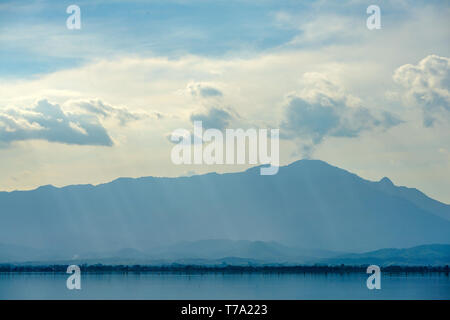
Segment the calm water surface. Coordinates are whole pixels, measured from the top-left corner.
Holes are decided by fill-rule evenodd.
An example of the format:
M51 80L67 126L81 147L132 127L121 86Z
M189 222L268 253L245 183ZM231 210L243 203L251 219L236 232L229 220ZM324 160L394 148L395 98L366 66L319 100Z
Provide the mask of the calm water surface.
M0 273L0 299L446 299L450 299L450 276L443 274L412 274L392 275L382 274L381 290L368 290L366 286L367 274L260 274L231 274L211 273L207 274L143 273L82 274L81 290L67 290L66 285L67 274L41 273Z

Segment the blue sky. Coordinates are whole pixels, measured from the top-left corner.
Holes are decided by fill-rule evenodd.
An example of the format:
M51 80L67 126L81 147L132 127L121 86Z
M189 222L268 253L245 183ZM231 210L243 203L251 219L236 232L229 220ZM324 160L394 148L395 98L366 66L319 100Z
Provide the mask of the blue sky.
M17 5L17 1L7 1L0 12L1 31L12 35L17 29L17 36L2 42L2 72L11 76L26 75L51 71L83 63L95 57L121 55L128 53L165 55L174 57L189 53L205 55L219 55L232 54L235 50L251 52L273 48L286 42L294 36L296 31L290 28L275 28L272 16L279 10L305 10L307 5L297 2L288 2L282 5L269 2L254 3L250 2L214 1L206 5L205 1L172 1L79 1L75 3L82 8L82 30L76 33L68 33L65 24L65 9L73 2L61 1L24 1ZM57 53L36 51L38 44L47 42L52 36L56 42L62 37L71 42L70 48L89 45L89 50L63 50Z
M359 18L371 1L349 2L353 5L337 5L333 2L313 1L97 1L13 1L5 0L0 7L0 31L4 36L0 41L2 47L0 65L3 76L17 77L44 73L85 63L94 58L131 54L148 54L178 57L188 53L210 56L236 55L249 54L277 48L286 44L301 31L298 26L301 22L306 23L316 17L333 14ZM65 27L66 9L70 4L77 4L82 10L82 30L70 33ZM385 2L383 8L389 8L383 12L383 22L387 24L409 18L408 13L402 10L402 6L393 6ZM321 46L341 42L358 42L358 37L344 38L338 35L322 39L314 43L297 44L296 47ZM285 12L295 15L298 23L277 21L276 15ZM55 45L61 43L57 51L47 50L46 45ZM364 28L364 19L360 19L362 24L353 27Z
M166 136L178 128L191 128L194 118L235 128L280 128L282 165L305 157L318 158L373 180L388 176L397 184L415 187L440 200L449 202L450 143L449 88L449 4L445 1L380 1L382 29L373 31L366 29L367 8L373 1L77 1L6 1L0 2L0 157L0 190L28 189L47 184L101 183L122 176L178 176L188 173L242 171L246 166L174 166L170 161L170 143ZM76 3L81 9L82 30L68 30L66 7Z

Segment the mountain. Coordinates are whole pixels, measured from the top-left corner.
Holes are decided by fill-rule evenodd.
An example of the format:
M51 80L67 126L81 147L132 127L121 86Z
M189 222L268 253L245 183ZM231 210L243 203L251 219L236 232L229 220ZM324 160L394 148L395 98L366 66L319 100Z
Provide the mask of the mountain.
M32 264L47 263L74 263L81 264L85 263L90 264L100 263L105 264L148 264L152 265L176 263L187 263L187 261L203 261L209 264L218 264L228 261L238 261L244 263L308 263L320 259L338 256L337 252L289 247L275 242L252 241L244 240L209 239L196 241L183 241L175 244L158 247L145 252L131 248L124 248L116 251L104 252L89 252L78 255L56 256L39 250L23 247L0 245L3 254L0 255L0 263L28 263ZM22 256L17 253L24 252ZM4 254L6 252L12 254Z
M150 255L159 259L204 259L213 260L222 259L225 257L231 257L242 258L273 263L278 262L292 262L303 263L320 258L332 257L338 255L337 252L322 250L307 249L295 247L289 247L273 241L268 242L258 241L238 240L238 241L222 239L208 239L210 240L186 241L169 246L165 246L152 251Z
M39 261L53 261L70 258L67 255L61 254L57 251L48 250L44 249L39 249L31 247L19 245L0 243L0 263L11 262Z
M354 174L317 160L302 160L280 168L278 174L271 176L260 176L258 166L242 172L223 174L213 173L188 177L170 178L147 177L135 179L121 178L109 183L98 185L77 185L60 188L46 186L30 191L0 192L0 242L45 249L63 256L78 256L84 252L106 252L130 247L146 253L157 247L168 246L184 241L197 241L203 239L218 239L263 241L267 243L273 241L292 247L311 248L318 250L360 252L389 247L409 247L426 244L441 243L450 244L450 222L446 217L449 205L440 203L412 190L392 185L386 186L387 181L371 182L363 179Z
M316 264L323 265L364 265L375 264L381 266L441 266L450 265L450 245L439 244L425 245L401 249L391 248L361 253L339 253L335 252L288 247L275 242L249 241L244 240L236 241L221 239L213 239L189 242L181 242L174 245L160 247L149 252L143 252L135 249L127 248L112 252L87 253L80 256L68 257L57 257L27 248L26 254L31 258L24 260L16 255L8 256L0 255L0 263L12 263L18 265L75 264L80 265L84 264L93 265L97 264L110 265L150 265L157 266L178 264L185 265L217 266L224 265L312 265ZM11 250L24 249L13 246L0 245L1 250L6 249Z
M24 259L35 260L39 260L44 257L47 258L47 256L40 250L23 246L12 245L2 244L0 242L0 262L8 262L23 261Z
M414 188L409 188L402 186L395 186L389 178L385 177L378 182L367 182L375 188L385 193L398 197L402 198L416 205L416 206L445 219L450 220L450 206L430 198L420 191Z
M433 245L425 245L404 249L385 249L359 254L348 254L339 256L329 259L322 260L322 263L333 265L338 265L342 264L349 265L358 265L375 264L380 266L397 265L424 266L450 265L450 245L435 244Z

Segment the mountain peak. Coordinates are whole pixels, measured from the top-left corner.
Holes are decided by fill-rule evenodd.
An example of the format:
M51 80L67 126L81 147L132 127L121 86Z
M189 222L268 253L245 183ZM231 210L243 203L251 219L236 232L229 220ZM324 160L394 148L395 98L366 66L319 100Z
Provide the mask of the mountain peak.
M48 185L43 185L38 187L36 190L46 190L53 189L57 189L56 187L51 184L46 184Z
M393 182L387 177L384 177L378 182L384 185L393 186L394 186Z
M309 165L326 166L332 166L326 162L322 160L316 159L299 159L301 160L297 160L289 164L288 166L305 165Z

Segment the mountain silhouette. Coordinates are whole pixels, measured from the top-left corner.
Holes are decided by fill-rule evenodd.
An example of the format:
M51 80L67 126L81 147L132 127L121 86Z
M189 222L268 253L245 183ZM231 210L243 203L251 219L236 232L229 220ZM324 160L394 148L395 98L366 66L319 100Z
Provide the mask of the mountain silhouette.
M258 166L242 172L222 174L213 173L188 177L170 178L146 177L134 179L125 177L102 185L76 185L60 188L45 186L29 191L0 192L0 242L43 249L59 254L74 255L90 251L94 252L111 251L129 248L146 252L156 247L167 246L182 241L195 241L205 239L249 240L269 242L274 241L288 246L346 252L359 252L392 247L410 247L419 245L439 243L450 244L450 206L431 199L418 190L395 186L387 177L378 182L367 181L351 173L318 160L301 160L281 168L276 176L260 176Z
M432 245L425 245L402 249L392 248L383 249L359 254L351 254L341 255L328 259L321 260L322 262L331 265L338 265L342 264L349 265L360 265L375 264L381 266L395 265L398 266L402 265L419 266L442 266L450 264L450 245L438 244Z

